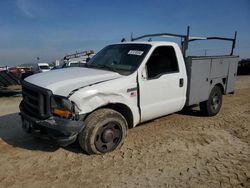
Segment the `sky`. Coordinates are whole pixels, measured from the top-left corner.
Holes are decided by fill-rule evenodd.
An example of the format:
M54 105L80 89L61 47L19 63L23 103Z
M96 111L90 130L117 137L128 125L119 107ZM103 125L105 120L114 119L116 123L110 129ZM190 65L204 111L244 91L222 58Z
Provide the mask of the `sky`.
M84 0L0 0L0 65L13 65L36 62L39 56L41 62L51 62L57 59L61 59L64 55L76 52L92 49L98 51L108 44L120 42L123 37L129 39L132 31L134 36L151 33L169 32L174 33L185 34L187 25L191 26L190 33L193 36L212 36L233 37L234 31L238 32L235 54L240 56L240 58L250 58L250 0L141 0L125 0L121 1L117 0L94 0L90 1ZM230 51L230 42L208 41L204 41L191 44L189 51L190 55L200 55L206 52L208 56L214 53L225 53Z

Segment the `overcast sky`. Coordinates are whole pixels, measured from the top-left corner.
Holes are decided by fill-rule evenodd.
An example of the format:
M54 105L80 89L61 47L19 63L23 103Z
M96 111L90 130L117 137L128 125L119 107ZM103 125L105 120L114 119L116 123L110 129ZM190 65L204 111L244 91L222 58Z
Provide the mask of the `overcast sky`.
M40 61L49 62L59 58L62 58L65 54L83 50L93 49L97 51L108 44L118 42L124 37L129 38L131 31L136 36L141 34L165 32L185 33L187 24L191 26L191 35L196 36L215 36L232 37L235 30L238 30L238 39L235 52L243 58L250 57L250 0L170 0L166 1L162 0L129 0L123 1L111 0L107 1L63 0L0 0L0 65L13 65L25 63L31 63L36 61L36 57L40 57ZM230 47L228 42L209 42L205 44L200 42L191 46L190 50L190 54L203 54L205 50L209 53L221 53L225 51L229 51Z

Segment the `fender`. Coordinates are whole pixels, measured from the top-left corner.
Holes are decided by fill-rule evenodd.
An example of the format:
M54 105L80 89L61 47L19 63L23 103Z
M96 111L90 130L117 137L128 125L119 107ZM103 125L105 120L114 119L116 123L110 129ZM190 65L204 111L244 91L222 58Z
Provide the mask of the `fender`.
M88 114L101 107L111 104L118 104L116 103L122 104L128 107L131 111L133 115L133 126L137 125L140 121L140 114L138 106L138 89L137 85L136 78L132 77L130 80L128 77L125 79L119 79L111 80L97 84L81 88L73 93L69 98L77 107L76 112L80 115Z

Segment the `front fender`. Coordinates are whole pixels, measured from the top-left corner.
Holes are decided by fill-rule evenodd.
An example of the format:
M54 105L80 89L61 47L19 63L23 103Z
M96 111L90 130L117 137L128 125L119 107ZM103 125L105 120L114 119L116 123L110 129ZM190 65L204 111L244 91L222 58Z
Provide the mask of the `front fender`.
M83 91L79 90L79 91L73 94L70 98L70 100L74 102L78 108L78 112L80 115L83 114L91 113L92 112L98 108L105 106L109 104L113 104L117 103L126 105L131 111L133 115L133 120L134 120L133 124L134 126L139 123L140 119L139 109L137 105L137 92L136 95L131 95L131 93L126 91L127 92L102 92L95 90L89 90Z

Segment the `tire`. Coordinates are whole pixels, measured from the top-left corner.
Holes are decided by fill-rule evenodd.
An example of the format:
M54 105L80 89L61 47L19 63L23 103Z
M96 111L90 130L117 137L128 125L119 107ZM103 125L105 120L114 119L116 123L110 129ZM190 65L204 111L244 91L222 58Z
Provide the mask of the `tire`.
M222 92L220 88L221 87L215 86L210 93L208 100L200 103L200 109L203 114L207 116L214 116L220 111L222 104Z
M115 149L121 147L126 136L128 127L127 122L123 116L118 112L111 109L99 109L88 116L84 122L85 128L79 133L78 140L81 147L87 154L101 154L113 151Z

